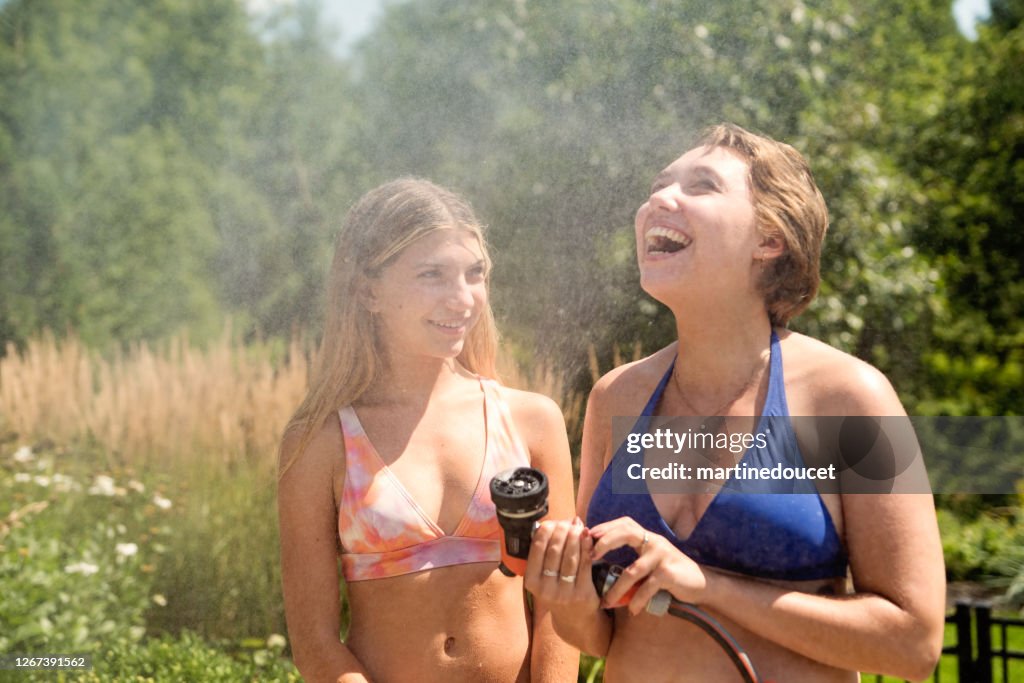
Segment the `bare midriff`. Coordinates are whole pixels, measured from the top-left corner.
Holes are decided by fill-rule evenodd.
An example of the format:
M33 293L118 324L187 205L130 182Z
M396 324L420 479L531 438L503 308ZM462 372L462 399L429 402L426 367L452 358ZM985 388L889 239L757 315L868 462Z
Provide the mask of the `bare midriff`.
M625 608L615 609L615 633L607 658L604 679L608 683L643 681L653 683L687 681L706 683L737 683L742 679L724 651L699 627L672 615L658 617L643 613L632 617ZM745 650L761 679L778 683L809 681L816 683L853 683L859 680L857 673L837 669L809 659L755 634L711 610L705 610L715 618ZM772 582L804 592L816 593L825 591L839 593L844 591L844 579L794 583Z
M348 583L351 623L346 643L375 683L415 681L426 683L454 681L508 683L524 683L530 680L530 631L521 578L507 578L496 569L496 563L476 563L441 568L390 578Z

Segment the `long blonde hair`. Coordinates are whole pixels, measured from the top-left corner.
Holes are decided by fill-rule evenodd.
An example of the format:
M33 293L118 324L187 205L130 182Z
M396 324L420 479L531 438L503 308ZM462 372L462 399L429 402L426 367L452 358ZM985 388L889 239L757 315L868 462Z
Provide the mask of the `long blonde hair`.
M491 261L487 250L483 227L466 201L451 191L421 178L399 178L369 191L350 209L337 236L333 260L327 281L325 325L310 378L308 392L286 427L285 434L300 433L298 447L289 461L280 465L279 476L283 475L308 446L314 434L335 411L356 401L380 375L382 363L380 344L371 315L360 300L360 293L368 279L378 276L409 245L428 234L440 230L463 230L471 232L479 242L490 275ZM494 377L498 333L489 303L467 337L458 361L470 371L486 377Z

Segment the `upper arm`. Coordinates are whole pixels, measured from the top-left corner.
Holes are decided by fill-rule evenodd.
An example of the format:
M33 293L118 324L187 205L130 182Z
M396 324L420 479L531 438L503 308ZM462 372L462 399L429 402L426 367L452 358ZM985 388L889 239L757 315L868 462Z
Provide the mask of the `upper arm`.
M333 485L343 447L340 427L336 420L329 420L312 438L303 453L297 453L301 437L295 433L286 435L282 448L282 462L292 462L278 481L278 509L283 588L289 633L297 656L305 649L314 649L324 640L338 642L340 626L340 604L337 562L337 524Z
M588 506L604 470L611 451L611 410L609 406L609 389L612 379L611 373L601 378L594 386L588 398L583 428L580 465L580 479L577 497L577 514L585 521Z
M676 344L670 345L641 360L618 366L607 373L596 382L588 397L583 429L580 464L580 479L577 497L578 515L585 520L591 498L606 468L611 461L614 451L620 444L615 442L613 419L617 417L638 415L642 406L668 368L676 353Z
M941 632L945 597L945 575L943 558L932 495L925 493L898 493L898 491L922 491L921 480L927 481L922 456L908 418L895 392L884 375L870 366L858 362L846 375L845 389L841 397L843 411L831 414L880 418L881 429L867 458L881 458L894 466L895 477L890 487L897 493L864 493L865 488L847 480L843 484L842 503L846 544L856 591L879 594L897 605L914 618L924 620L931 628Z
M573 516L573 487L571 459L564 418L558 404L548 397L539 394L505 389L510 395L510 405L515 423L530 452L531 465L545 473L549 484L549 514L552 519L567 519Z

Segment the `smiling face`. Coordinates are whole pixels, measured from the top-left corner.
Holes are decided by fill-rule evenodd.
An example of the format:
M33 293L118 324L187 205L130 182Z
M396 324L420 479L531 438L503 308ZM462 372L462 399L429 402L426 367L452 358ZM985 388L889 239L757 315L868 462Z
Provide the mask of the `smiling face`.
M479 241L471 231L458 229L439 229L431 232L415 241L398 254L377 276L369 279L365 297L366 308L375 314L378 336L388 356L406 355L448 359L457 357L462 351L468 334L487 306L486 260Z
M740 156L722 147L699 147L687 152L659 173L652 186L650 196L637 212L635 224L639 266L644 290L667 305L682 295L711 295L717 290L734 291L738 287L751 289L753 260L766 256L756 228L755 214L749 183L749 166Z

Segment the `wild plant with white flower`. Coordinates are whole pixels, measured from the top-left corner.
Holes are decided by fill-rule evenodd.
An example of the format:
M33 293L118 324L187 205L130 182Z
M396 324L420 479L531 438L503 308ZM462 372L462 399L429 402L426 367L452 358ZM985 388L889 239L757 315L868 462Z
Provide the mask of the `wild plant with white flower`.
M64 571L70 574L81 574L85 576L91 576L99 571L99 566L93 563L82 561L65 566Z
M137 543L116 543L115 550L118 555L123 558L128 558L136 556L139 549Z
M16 450L12 456L13 460L18 463L25 464L32 462L35 458L32 449L28 446L22 446Z

